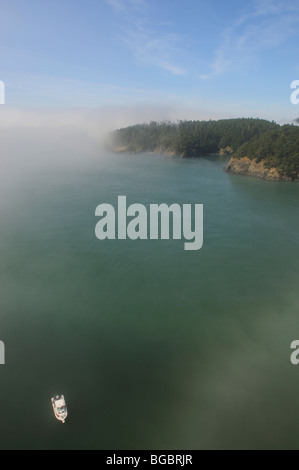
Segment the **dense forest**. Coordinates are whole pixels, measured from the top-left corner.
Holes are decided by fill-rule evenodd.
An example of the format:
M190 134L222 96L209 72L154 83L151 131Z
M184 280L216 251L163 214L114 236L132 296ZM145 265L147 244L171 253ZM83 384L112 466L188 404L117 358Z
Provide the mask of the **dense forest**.
M270 168L275 167L282 174L295 179L299 173L299 126L289 125L280 126L274 122L270 122L262 119L243 118L212 121L181 121L176 123L166 122L159 123L141 124L117 130L110 134L110 146L115 150L133 152L165 152L179 155L183 157L198 157L209 154L215 154L226 151L238 158L247 156L251 159L263 160L266 167Z
M298 178L299 172L299 126L285 125L275 129L271 129L259 136L253 138L239 147L234 154L235 157L239 158L247 156L252 159L254 158L258 162L262 160L267 168L277 168L280 174L288 177L292 179Z

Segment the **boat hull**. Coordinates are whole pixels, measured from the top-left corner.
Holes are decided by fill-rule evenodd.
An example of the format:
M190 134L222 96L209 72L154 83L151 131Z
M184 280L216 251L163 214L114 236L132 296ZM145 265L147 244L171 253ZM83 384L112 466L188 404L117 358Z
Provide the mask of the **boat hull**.
M64 396L62 395L56 395L55 397L51 398L52 407L53 409L54 415L56 419L64 424L67 418L68 414L68 412Z

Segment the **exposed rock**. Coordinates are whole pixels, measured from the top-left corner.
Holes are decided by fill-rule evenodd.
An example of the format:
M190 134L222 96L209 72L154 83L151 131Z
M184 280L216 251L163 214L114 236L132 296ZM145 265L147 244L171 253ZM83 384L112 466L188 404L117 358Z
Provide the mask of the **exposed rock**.
M128 151L128 147L122 146L124 147L120 147L112 148L112 150L113 152L118 153L126 152Z
M219 154L222 155L229 155L233 154L233 149L229 146L226 147L221 149L220 150Z
M156 147L154 153L157 154L163 154L163 155L171 157L178 156L178 155L177 153L172 150L166 149L163 147ZM183 156L181 155L179 155L179 156Z
M275 167L270 169L266 167L263 161L257 162L256 159L251 160L247 156L239 159L232 157L229 162L225 170L232 173L257 177L265 180L274 181L293 181L290 177L285 176L279 172ZM299 181L299 174L297 179Z

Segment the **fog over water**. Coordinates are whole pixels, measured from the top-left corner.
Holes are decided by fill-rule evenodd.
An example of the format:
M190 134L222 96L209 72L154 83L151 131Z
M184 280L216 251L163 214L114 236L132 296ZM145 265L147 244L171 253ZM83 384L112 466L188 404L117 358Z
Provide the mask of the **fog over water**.
M0 112L0 340L5 341L7 364L1 371L0 430L1 448L170 449L259 448L298 448L299 386L298 370L290 362L290 343L299 337L298 307L299 303L298 280L299 245L298 188L296 184L266 182L224 173L225 162L216 157L187 160L156 155L112 155L103 149L103 137L113 128L148 120L146 110L48 111L8 109ZM197 252L185 253L182 241L98 241L95 236L95 208L102 202L116 204L118 195L126 195L131 203L199 203L204 205L204 247ZM56 393L65 393L71 414L64 428L54 420L49 399ZM156 120L171 118L171 113L157 109L152 115Z

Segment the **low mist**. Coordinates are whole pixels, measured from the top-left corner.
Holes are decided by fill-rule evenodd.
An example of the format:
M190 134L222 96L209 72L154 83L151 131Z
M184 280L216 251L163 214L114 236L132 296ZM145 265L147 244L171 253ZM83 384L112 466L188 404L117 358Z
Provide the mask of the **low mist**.
M12 200L14 192L22 190L19 183L24 182L28 185L34 186L37 180L41 181L41 174L45 175L52 172L56 174L64 172L65 178L69 177L69 169L75 170L79 176L82 170L96 160L103 158L107 155L106 140L110 131L138 123L145 123L153 121L171 121L195 119L204 120L211 118L204 110L196 111L192 108L175 106L168 103L160 106L155 105L109 106L92 109L25 108L17 108L4 105L0 107L0 143L1 147L0 158L0 186L1 208L7 206L8 199ZM224 116L211 116L216 119Z
M179 112L176 108L169 105L151 107L132 105L132 107L119 107L113 106L94 109L20 109L7 106L0 107L0 143L1 147L0 158L1 171L0 176L0 181L2 188L15 181L41 169L46 170L56 165L60 167L71 164L82 164L92 158L100 158L103 145L109 132L115 129L139 123L168 120L173 121L180 119L207 119L205 114L186 109Z

